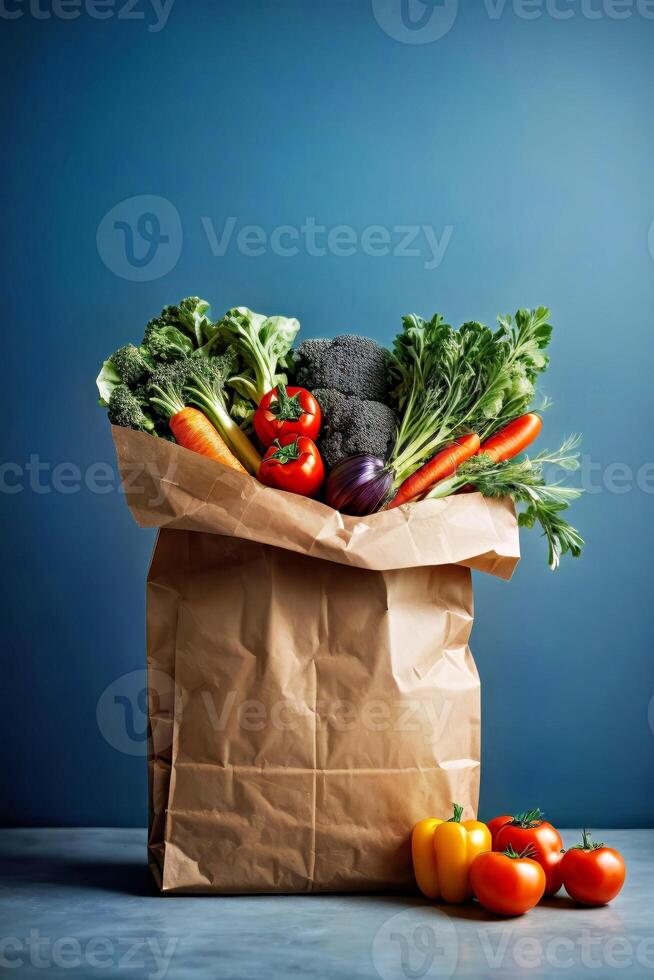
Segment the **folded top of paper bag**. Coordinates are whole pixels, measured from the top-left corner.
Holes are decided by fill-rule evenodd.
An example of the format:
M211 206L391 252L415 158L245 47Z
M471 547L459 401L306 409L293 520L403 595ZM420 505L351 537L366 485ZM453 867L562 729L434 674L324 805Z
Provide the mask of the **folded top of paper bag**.
M206 532L260 542L318 558L369 569L385 570L428 565L459 564L509 579L519 559L519 537L515 512L511 500L489 500L474 492L437 500L426 500L366 517L349 517L320 502L263 486L254 478L162 439L114 425L112 429L125 494L132 514L139 525Z

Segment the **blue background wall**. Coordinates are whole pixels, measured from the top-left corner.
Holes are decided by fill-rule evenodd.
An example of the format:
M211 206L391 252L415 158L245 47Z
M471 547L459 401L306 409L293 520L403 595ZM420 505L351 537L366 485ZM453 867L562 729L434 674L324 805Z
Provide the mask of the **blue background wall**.
M389 343L403 313L443 311L452 323L542 303L552 306L556 332L544 390L553 400L542 444L555 447L568 431L583 430L593 489L575 507L574 519L589 542L583 558L550 574L538 534L523 534L524 558L511 584L477 575L474 651L484 685L483 816L538 804L563 825L646 826L654 821L651 628L653 471L651 438L654 263L647 236L654 217L654 130L652 116L654 22L633 8L624 20L599 0L591 20L573 0L527 20L511 6L461 2L452 29L432 43L405 43L391 34L414 38L390 8L390 33L379 27L370 0L177 1L161 31L146 0L133 8L144 20L95 19L83 8L76 19L41 19L10 0L4 8L22 15L2 22L3 363L3 459L20 467L2 468L4 644L1 766L11 788L2 798L5 823L134 825L145 822L144 756L122 753L99 731L95 705L108 684L144 666L144 580L154 535L136 528L119 493L57 492L55 464L71 461L84 475L94 462L115 462L106 418L93 402L98 361L119 344L139 338L143 323L164 304L194 292L211 299L217 313L236 303L300 317L305 337L355 330ZM223 256L212 254L201 218L210 219L218 235L229 216L270 231L314 217L319 224L388 227L414 224L453 229L440 266L426 270L430 255L421 239L419 256L324 255L248 256L232 241ZM96 237L102 217L115 205L142 194L162 196L177 209L182 227L166 248L182 250L173 269L149 281L132 281L120 238ZM23 469L33 453L50 468L38 476ZM120 213L134 222L140 205L127 202Z

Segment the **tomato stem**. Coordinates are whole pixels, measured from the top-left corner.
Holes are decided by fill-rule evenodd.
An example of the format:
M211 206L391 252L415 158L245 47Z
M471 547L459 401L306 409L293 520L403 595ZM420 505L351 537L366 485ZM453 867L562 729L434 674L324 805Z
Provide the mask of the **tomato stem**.
M599 849L605 846L603 842L593 842L591 839L591 832L589 832L584 828L582 831L582 843L574 845L569 849L577 849L585 851L591 851Z
M544 812L539 808L534 808L534 809L514 815L510 825L527 829L535 827L539 825L543 822Z
M270 405L270 412L280 421L298 421L305 412L299 401L299 393L289 397L284 383L280 382L276 387L277 395L277 400Z
M510 843L501 853L513 860L527 858L532 858L536 853L535 847L531 844L527 845L522 852L516 852L512 845Z
M267 457L268 461L273 459L278 460L280 464L285 465L300 458L301 455L297 436L294 441L288 445L282 446L278 438L273 443L276 451Z

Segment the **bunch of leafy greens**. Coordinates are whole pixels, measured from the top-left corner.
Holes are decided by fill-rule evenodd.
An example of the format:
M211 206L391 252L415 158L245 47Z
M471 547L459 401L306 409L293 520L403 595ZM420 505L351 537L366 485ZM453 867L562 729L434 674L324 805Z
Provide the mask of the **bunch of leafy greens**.
M549 548L548 562L552 569L558 567L561 555L570 552L572 556L579 557L584 543L580 535L561 515L572 501L580 496L582 490L546 482L544 471L552 467L573 471L579 467L578 454L575 450L579 443L579 436L570 436L557 452L544 451L531 458L527 456L497 463L484 453L470 459L459 468L454 476L437 484L427 497L434 498L446 497L470 483L485 496L492 497L510 496L525 508L519 515L520 526L533 527L537 521L541 526Z
M157 317L152 319L146 326L143 339L139 347L129 344L119 349L104 362L96 381L99 394L99 404L105 407L109 405L112 392L118 385L126 385L133 391L135 387L146 383L158 364L171 362L193 355L209 356L217 340L216 333L207 314L209 304L198 297L186 297L176 306L166 306Z
M197 296L184 298L178 305L166 307L146 325L140 346L129 344L116 351L103 364L97 379L100 405L108 408L112 423L169 436L168 418L187 404L193 404L204 412L250 471L257 471L259 455L243 432L261 398L280 381L287 381L285 371L290 366L291 348L299 328L298 320L278 316L268 317L243 308L233 308L221 319L214 322L209 315L209 303Z
M231 345L241 362L240 372L230 379L230 384L244 399L256 407L266 393L276 386L279 381L286 383L288 379L285 372L291 367L291 348L300 327L299 321L294 318L257 314L243 306L229 310L214 326L216 342L224 347ZM247 413L241 402L241 411Z
M552 328L548 321L550 310L539 308L533 311L519 310L514 319L509 316L498 318L499 327L494 332L479 322L467 322L456 331L437 314L429 321L415 315L404 316L402 331L394 341L390 365L393 382L392 400L401 420L390 461L395 474L394 487L398 486L422 464L458 436L468 432L477 432L483 440L526 411L534 396L536 377L547 367L548 359L544 352L550 340Z

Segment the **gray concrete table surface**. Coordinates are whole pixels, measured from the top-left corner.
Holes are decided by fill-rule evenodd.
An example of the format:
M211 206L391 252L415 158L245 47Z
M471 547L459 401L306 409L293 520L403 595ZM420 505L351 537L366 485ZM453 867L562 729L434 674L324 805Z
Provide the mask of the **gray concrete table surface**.
M158 896L145 863L145 832L139 829L95 829L16 829L0 831L0 974L10 977L42 977L48 973L69 977L236 980L286 980L297 977L343 980L427 980L452 977L483 978L633 977L654 977L654 830L598 830L594 837L619 848L627 863L627 881L621 895L607 907L590 909L577 906L562 892L520 918L502 919L485 913L476 903L458 907L430 903L413 894L208 897ZM566 845L577 841L577 832L563 832Z

